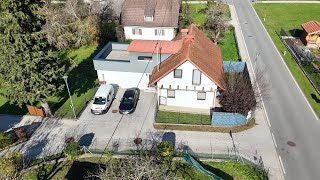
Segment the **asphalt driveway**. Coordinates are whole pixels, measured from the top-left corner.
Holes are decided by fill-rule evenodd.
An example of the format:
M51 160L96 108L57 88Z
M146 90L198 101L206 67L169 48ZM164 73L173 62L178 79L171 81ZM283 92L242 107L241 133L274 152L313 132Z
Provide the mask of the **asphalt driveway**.
M85 129L86 132L90 133L94 132L94 136L90 148L96 149L100 149L105 147L108 143L111 145L113 141L115 141L121 137L121 139L133 138L141 133L151 130L155 115L157 103L157 97L155 92L150 92L141 90L139 100L135 112L131 114L127 115L122 115L118 112L114 113L110 112L114 109L118 109L120 102L125 90L120 88L117 92L116 97L113 102L109 110L106 114L99 115L95 115L91 113L90 108L90 103L86 108L79 119L79 124L85 124L86 128ZM109 142L110 138L113 139Z

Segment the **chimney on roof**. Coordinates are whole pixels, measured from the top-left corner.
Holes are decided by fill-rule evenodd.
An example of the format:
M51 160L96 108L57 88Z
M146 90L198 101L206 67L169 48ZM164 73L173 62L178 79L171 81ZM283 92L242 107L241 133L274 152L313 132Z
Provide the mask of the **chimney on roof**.
M180 31L183 36L188 35L189 30L187 29L181 29Z

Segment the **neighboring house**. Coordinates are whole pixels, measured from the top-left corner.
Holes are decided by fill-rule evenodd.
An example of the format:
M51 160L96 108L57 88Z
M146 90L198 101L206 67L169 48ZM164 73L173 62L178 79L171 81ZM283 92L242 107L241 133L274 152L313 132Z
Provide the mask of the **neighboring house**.
M121 12L121 23L123 26L126 39L133 39L156 40L172 40L175 36L175 32L178 27L179 13L181 4L180 0L125 0L122 5Z
M304 44L309 47L320 47L320 23L317 21L312 21L305 23L301 25L303 29L303 33L302 34L301 39Z
M188 29L184 29L176 38L176 40L183 40L183 45L178 53L174 54L154 68L150 77L149 86L156 86L160 105L188 107L197 108L208 109L212 107L216 107L217 100L216 100L218 88L224 89L223 82L224 73L222 55L220 48L211 41L207 36L192 24Z
M216 99L218 88L224 89L223 82L224 71L221 51L219 47L212 42L208 37L195 26L191 25L188 29L183 29L176 38L172 41L139 40L135 40L130 43L121 43L109 42L93 59L95 69L97 70L98 78L101 83L116 84L123 88L135 87L139 84L140 89L157 91L159 104L169 106L176 106L207 109L208 110L212 107L217 107L218 103Z

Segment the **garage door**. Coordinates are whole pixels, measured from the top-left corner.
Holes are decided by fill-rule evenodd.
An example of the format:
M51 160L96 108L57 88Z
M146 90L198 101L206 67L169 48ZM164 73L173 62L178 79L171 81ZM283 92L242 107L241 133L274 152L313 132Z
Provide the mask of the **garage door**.
M127 88L136 87L139 83L139 88L142 89L148 89L149 74L137 73L130 72L126 72L106 71L102 71L98 70L98 75L99 81L105 81L109 84L116 84L120 86L122 88ZM140 80L141 78L141 82Z

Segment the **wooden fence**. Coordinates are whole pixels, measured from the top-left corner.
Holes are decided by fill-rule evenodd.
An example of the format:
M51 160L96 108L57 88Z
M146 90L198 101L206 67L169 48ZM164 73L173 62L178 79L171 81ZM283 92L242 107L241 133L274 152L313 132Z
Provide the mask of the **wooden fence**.
M34 106L28 105L27 104L27 108L30 114L33 115L44 117L46 116L44 110L42 108L38 108Z

